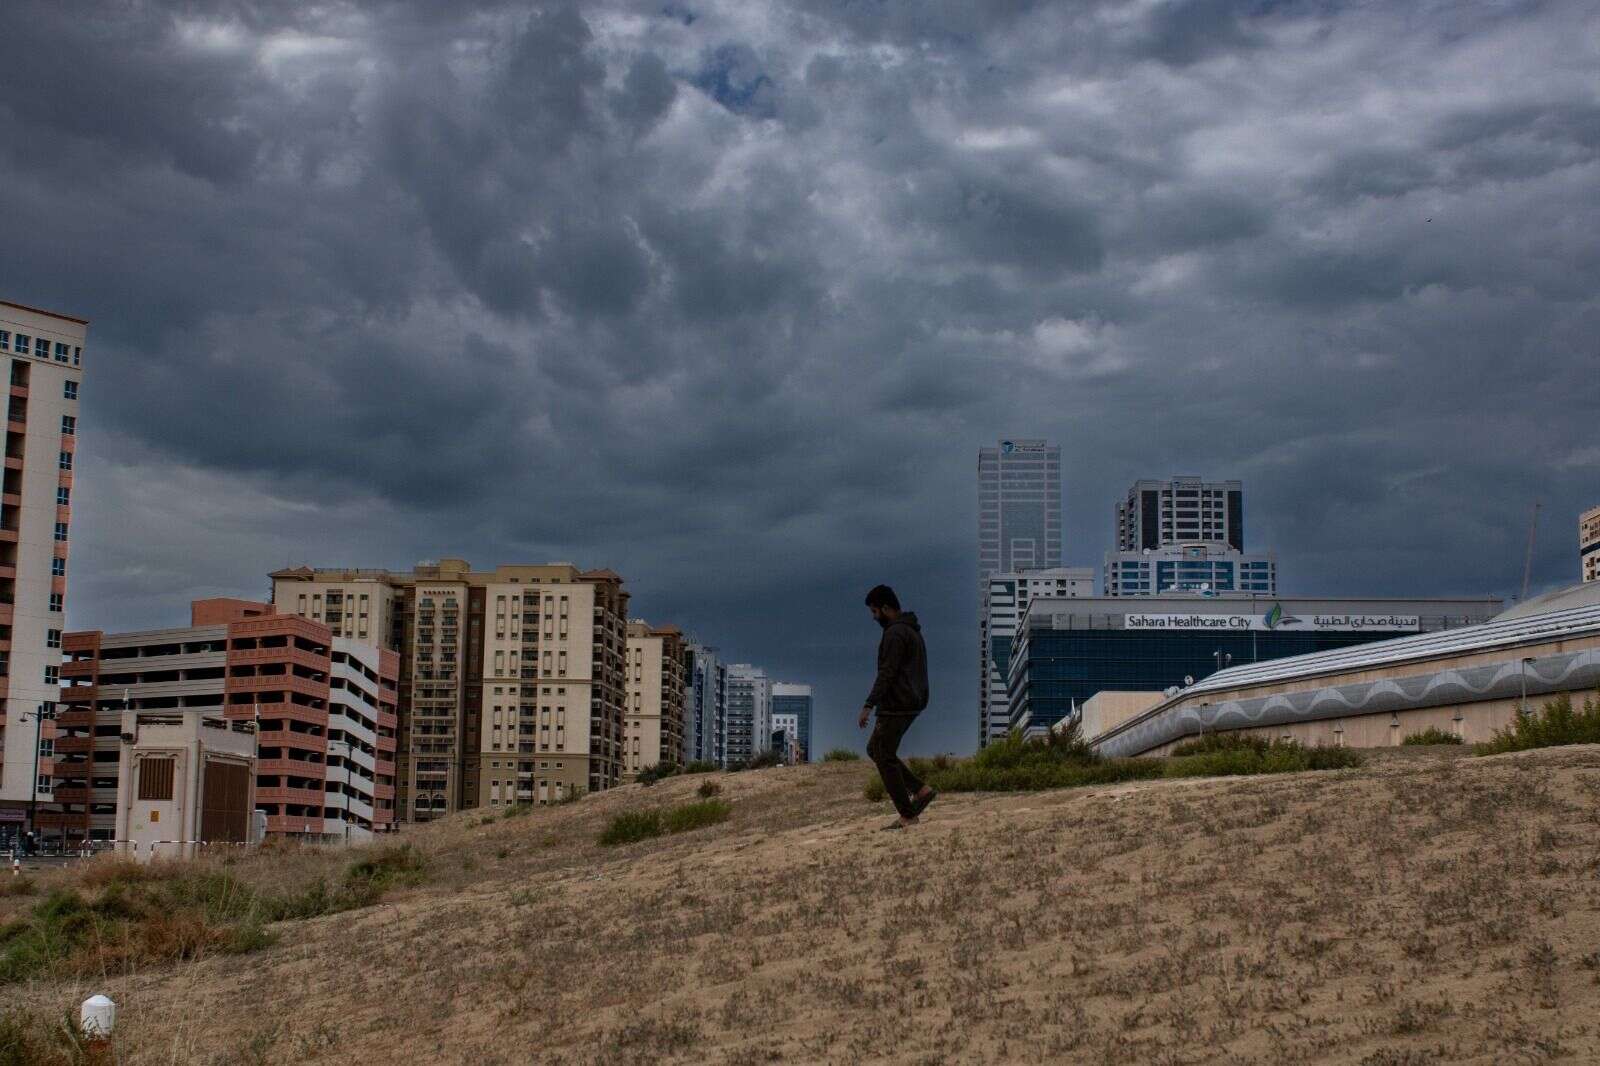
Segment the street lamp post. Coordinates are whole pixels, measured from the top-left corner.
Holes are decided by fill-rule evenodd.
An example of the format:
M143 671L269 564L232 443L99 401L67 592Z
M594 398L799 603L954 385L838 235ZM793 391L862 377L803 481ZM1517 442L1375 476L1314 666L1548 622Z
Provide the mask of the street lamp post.
M38 843L37 813L40 748L42 744L42 722L53 719L53 712L45 711L45 707L52 707L52 703L46 702L39 709L29 712L25 711L18 715L18 722L30 721L36 723L36 728L33 743L33 759L29 795L29 811L26 830L34 835L34 845Z
M1231 665L1232 655L1224 652L1219 649L1213 653L1217 663L1217 671L1219 672L1226 666Z

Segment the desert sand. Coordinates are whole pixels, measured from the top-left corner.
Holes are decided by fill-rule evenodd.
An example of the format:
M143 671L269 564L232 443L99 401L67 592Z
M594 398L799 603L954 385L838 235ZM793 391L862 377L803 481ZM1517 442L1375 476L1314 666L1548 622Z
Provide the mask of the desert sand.
M867 762L682 777L486 824L478 811L402 833L429 855L429 881L362 911L281 925L275 947L96 982L5 988L13 1003L54 1014L95 990L120 1003L119 1060L129 1063L856 1063L1404 1063L1600 1062L1600 747L1578 747L1487 758L1441 749L1376 754L1362 769L1274 777L1156 782L1044 793L942 796L913 831L881 833L892 812L861 797ZM608 817L631 807L684 802L714 779L735 809L724 825L613 849L594 844Z

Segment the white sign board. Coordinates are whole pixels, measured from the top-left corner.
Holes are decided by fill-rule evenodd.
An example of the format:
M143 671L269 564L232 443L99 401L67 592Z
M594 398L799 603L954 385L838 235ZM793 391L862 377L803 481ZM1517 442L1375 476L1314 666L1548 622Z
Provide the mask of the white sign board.
M1155 613L1131 613L1125 616L1124 625L1126 629L1180 631L1343 632L1377 631L1394 632L1420 632L1420 616L1393 614L1314 614L1295 616L1279 610L1263 615L1243 614Z

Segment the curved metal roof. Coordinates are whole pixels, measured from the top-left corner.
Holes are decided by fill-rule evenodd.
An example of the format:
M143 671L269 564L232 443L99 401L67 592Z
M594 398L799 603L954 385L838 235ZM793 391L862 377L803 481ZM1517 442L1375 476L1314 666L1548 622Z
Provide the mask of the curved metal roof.
M1180 700L1196 694L1420 660L1546 641L1561 637L1600 633L1600 601L1593 605L1508 617L1511 611L1488 622L1339 649L1271 660L1259 663L1229 667L1181 690L1172 700Z
M1495 616L1495 620L1519 618L1561 610L1600 605L1600 581L1589 581L1555 590L1513 606Z

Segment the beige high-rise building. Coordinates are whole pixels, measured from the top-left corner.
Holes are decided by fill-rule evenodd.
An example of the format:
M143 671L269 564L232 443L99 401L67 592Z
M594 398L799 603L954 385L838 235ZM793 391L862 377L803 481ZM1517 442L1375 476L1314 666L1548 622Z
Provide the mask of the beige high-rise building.
M400 652L400 709L399 807L405 820L424 821L462 808L550 802L576 793L610 788L620 782L623 752L627 594L620 576L609 570L582 571L567 563L500 566L491 571L473 571L465 560L445 559L403 572L298 568L273 572L273 599L281 611L301 613L336 628L335 632Z
M687 645L680 629L674 626L653 627L641 620L632 620L627 627L627 699L624 754L624 775L631 780L642 769L664 762L676 764L682 762L684 719L688 678Z
M0 355L6 362L10 387L6 428L3 484L0 488L0 847L30 826L52 836L60 830L61 815L53 804L55 723L59 684L80 382L87 321L0 300Z
M1585 511L1580 517L1580 553L1582 580L1586 582L1600 579L1600 505Z

